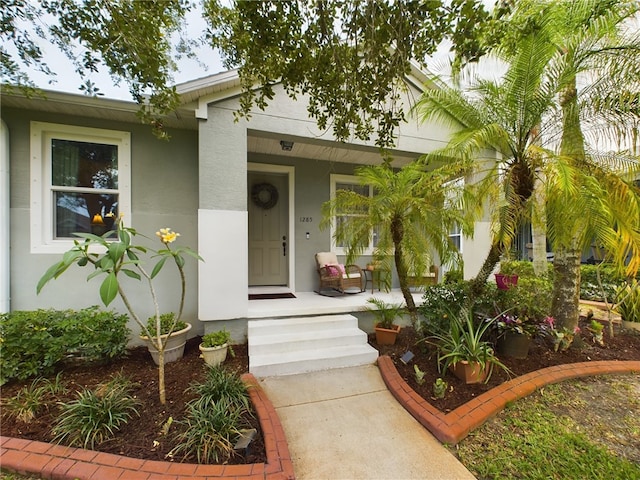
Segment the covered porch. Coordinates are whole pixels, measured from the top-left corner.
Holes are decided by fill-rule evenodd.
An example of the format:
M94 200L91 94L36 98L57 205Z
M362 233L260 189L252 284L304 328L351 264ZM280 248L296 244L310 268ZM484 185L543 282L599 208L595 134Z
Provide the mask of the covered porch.
M343 295L332 297L320 295L315 292L296 292L294 298L249 300L247 319L252 320L271 318L281 318L303 316L341 314L348 313L357 314L364 311L370 304L366 301L373 296L387 303L405 303L400 289L393 289L389 292L374 290L373 294L368 290L360 293ZM423 293L416 289L411 292L416 305L421 305ZM259 293L262 289L253 287L249 289L250 293ZM274 292L273 287L264 287L270 292ZM283 292L288 291L283 288Z

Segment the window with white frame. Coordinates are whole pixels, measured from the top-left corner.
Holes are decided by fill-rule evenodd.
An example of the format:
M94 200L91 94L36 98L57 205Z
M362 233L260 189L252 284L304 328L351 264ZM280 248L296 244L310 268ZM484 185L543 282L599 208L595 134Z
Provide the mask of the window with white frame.
M128 132L36 122L31 122L31 249L33 253L58 253L66 251L72 243L75 231L102 235L111 228L115 219L122 213L130 218L130 136Z
M373 187L366 185L362 185L355 176L333 174L331 177L331 199L335 198L336 192L340 190L345 190L352 191L364 196L374 196ZM333 222L331 232L332 246L332 250L339 254L346 254L346 246L341 244L337 244L334 235L337 225L348 220L349 217L357 215L357 213L343 213L337 212ZM368 255L372 254L373 250L378 245L378 229L373 229L369 245L362 254Z
M445 183L443 187L445 190L445 208L456 208L451 204L455 203L455 199L459 196L462 189L464 188L465 182L464 178L462 177ZM460 254L462 252L462 232L460 227L457 223L451 229L448 236L452 244Z

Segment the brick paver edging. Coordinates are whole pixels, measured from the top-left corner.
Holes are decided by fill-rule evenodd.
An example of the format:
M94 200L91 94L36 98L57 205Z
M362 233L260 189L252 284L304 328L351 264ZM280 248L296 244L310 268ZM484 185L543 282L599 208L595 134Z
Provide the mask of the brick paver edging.
M378 357L378 364L381 375L388 389L404 408L436 437L442 443L456 444L471 432L500 411L509 403L526 396L545 385L573 378L606 374L623 374L640 372L640 361L600 361L566 364L549 367L514 378L471 400L447 414L443 413L421 397L409 386L399 374L391 358L387 355Z
M281 423L275 409L253 375L244 373L242 379L248 387L250 398L259 420L263 435L267 459L266 463L235 465L205 465L143 460L117 455L33 441L0 436L0 465L5 469L24 474L36 474L46 479L65 480L83 479L100 480L201 480L213 479L256 480L293 480L295 476L287 443Z

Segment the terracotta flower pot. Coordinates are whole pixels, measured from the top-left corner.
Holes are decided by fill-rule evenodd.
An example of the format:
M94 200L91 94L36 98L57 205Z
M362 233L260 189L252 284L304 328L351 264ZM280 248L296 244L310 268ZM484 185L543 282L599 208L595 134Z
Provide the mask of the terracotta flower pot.
M449 366L450 371L457 377L462 380L467 384L483 383L488 375L487 369L481 368L481 365L475 362L461 361Z
M376 342L380 345L391 345L395 344L396 338L400 330L400 325L392 325L391 329L379 327L377 323L374 328L376 336Z

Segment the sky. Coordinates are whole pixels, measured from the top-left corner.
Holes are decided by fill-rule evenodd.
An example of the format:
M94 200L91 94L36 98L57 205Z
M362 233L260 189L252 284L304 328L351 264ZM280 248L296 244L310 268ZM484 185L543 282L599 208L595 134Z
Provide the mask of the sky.
M45 57L48 64L57 74L52 84L52 78L32 69L24 69L36 86L42 89L81 94L79 88L84 82L76 72L73 65L59 49L47 43L42 43L41 46L45 52ZM202 46L195 49L200 61L189 59L183 59L178 62L178 70L174 74L174 83L177 84L214 74L224 70L220 54L208 46ZM108 98L133 101L126 85L123 81L116 86L104 66L101 72L91 74L88 78L99 88L99 92ZM206 23L202 17L199 8L187 13L186 19L190 37L197 38L205 31Z

